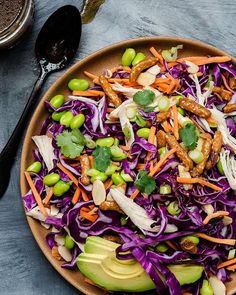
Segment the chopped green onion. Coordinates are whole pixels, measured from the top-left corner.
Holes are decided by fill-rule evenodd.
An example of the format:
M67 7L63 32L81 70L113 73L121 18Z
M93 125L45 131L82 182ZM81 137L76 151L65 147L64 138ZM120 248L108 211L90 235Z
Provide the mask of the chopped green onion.
M160 194L167 195L165 194L170 194L172 190L171 191L171 186L167 184L163 185L161 185L160 188Z
M202 285L202 287L200 289L200 295L214 295L214 292L211 286L208 281L209 280L204 279Z
M120 167L119 167L115 165L111 165L106 169L105 173L107 176L111 176L113 174L117 171L120 170Z
M113 173L111 177L115 185L117 185L125 183L124 179L123 179L119 173Z
M176 104L178 107L180 103L180 99L185 97L181 95L178 95L173 97L176 99Z
M184 116L185 114L184 108L183 110L181 107L178 107L177 109L180 114Z
M132 107L128 108L127 107L126 114L129 120L135 120L136 119L137 109L134 107L130 108Z
M163 157L163 156L166 152L166 147L163 147L158 149L158 153L160 156L160 158Z
M212 74L209 74L209 76L208 80L206 84L206 88L209 88L210 87L210 83L213 79Z
M155 251L163 253L165 253L169 248L164 242L160 242L155 248Z
M162 112L168 111L168 110L170 106L170 101L166 96L162 96L159 100L158 103L158 107L161 113Z
M197 164L201 162L202 162L202 161L204 158L203 153L200 151L196 149L194 150L189 151L189 153L188 154L191 159Z
M138 114L136 117L136 121L135 119L136 124L140 127L145 127L147 123L147 121L143 119L141 115Z
M121 216L120 221L122 226L125 226L127 223L128 219L129 218L125 216Z
M181 242L189 241L196 245L198 245L200 241L200 239L198 237L194 236L186 236L181 238Z
M176 201L172 201L167 207L167 210L169 214L174 215L178 215L181 211L179 207L178 208L178 203Z
M131 133L129 127L126 125L125 125L122 130L126 138L129 139L131 138Z
M132 177L128 174L125 173L123 169L121 172L121 176L124 180L126 182L133 182L133 181Z
M183 45L178 45L175 47L173 47L169 50L164 50L162 51L162 55L165 60L165 61L169 62L174 61L177 59L178 49L182 49L183 47Z
M87 171L87 175L91 177L96 176L100 174L100 173L101 172L96 169L92 168Z
M236 249L231 249L228 254L228 258L229 260L235 258L236 250Z
M225 175L224 172L222 164L223 163L219 160L216 165L217 167L218 172L223 176Z

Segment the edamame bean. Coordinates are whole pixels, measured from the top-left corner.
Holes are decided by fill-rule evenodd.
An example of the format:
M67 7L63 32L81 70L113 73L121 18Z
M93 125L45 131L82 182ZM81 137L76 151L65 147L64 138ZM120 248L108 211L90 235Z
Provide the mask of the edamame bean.
M61 111L63 112L53 112L52 115L52 119L55 121L60 121L61 117L67 112L65 111Z
M145 54L141 52L138 52L132 62L133 67L134 66L145 59Z
M95 180L99 180L103 182L107 180L108 176L104 173L103 172L99 172L99 174L92 176L90 180L92 181L90 182L94 183Z
M71 80L70 80L68 84L68 88L73 91L80 90L78 91L83 91L88 89L89 87L89 82L87 80L83 79L73 79Z
M27 169L28 172L39 173L41 171L42 167L42 166L41 162L37 161L36 161L32 163Z
M202 287L200 289L200 295L213 295L214 293L212 288L208 281L209 280L205 280L204 278L202 285Z
M114 173L111 177L113 181L114 184L117 185L125 183L124 179L123 179L119 173Z
M106 169L105 173L107 176L111 176L113 174L117 171L121 169L117 166L115 165L111 165Z
M69 190L72 183L73 182L65 182L61 180L60 180L54 185L53 190L53 194L58 197L62 196L65 193Z
M73 117L70 123L70 128L73 129L77 129L81 127L83 125L85 121L85 117L82 113L80 114L79 114Z
M44 175L43 182L44 184L48 186L52 186L56 184L60 179L60 175L57 173L53 173L49 174L48 173L45 177Z
M106 138L100 138L96 140L96 146L107 147L111 147L114 143L114 138L112 137L108 137Z
M64 96L62 95L58 95L54 96L50 101L50 104L56 109L62 106L64 102Z
M65 247L70 250L74 248L75 243L68 234L67 236L66 234L65 241Z
M142 128L138 130L137 129L137 133L136 131L137 136L147 139L148 139L150 133L150 129L148 128Z
M125 154L121 155L123 156L117 157L112 157L112 160L118 162L122 161L123 159L127 158L127 155Z
M69 127L71 122L73 118L73 114L69 111L66 112L66 113L61 116L60 120L60 124L65 126L68 127Z
M86 147L91 148L89 149L94 149L96 146L95 140L94 142L92 139L88 138L86 138Z
M110 150L111 152L112 157L116 157L118 158L123 156L124 154L123 150L117 146L113 146L115 145L111 146Z
M135 57L136 53L134 49L132 48L127 48L122 56L122 60L121 58L122 64L124 66L130 66L132 62Z
M160 158L163 157L163 156L166 152L166 147L163 147L158 149L158 153L160 156Z
M155 247L155 251L159 252L164 253L169 249L168 247L165 243L161 242Z
M167 210L169 214L174 215L178 215L181 211L179 207L178 208L178 203L175 201L171 202L167 207Z
M129 219L125 216L121 216L120 221L122 226L126 225L128 220L126 219Z

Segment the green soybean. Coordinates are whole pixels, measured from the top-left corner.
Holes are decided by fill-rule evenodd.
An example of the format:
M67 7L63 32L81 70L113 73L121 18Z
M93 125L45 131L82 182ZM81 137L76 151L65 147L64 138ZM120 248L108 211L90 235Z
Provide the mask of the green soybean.
M122 65L125 66L130 66L132 62L135 57L136 53L134 49L132 48L127 48L122 56L121 61L122 61Z
M128 217L124 216L121 216L120 221L122 226L125 226L126 225L128 220L127 221Z
M123 179L119 173L114 173L111 177L115 185L117 185L125 183L124 179Z
M46 174L48 175L44 176L43 181L44 184L48 186L52 186L56 184L60 179L60 175L56 173L52 173L50 174Z
M69 190L72 183L73 182L65 182L61 180L60 180L54 185L53 190L53 194L58 197L62 196L65 193Z
M82 91L87 90L89 87L89 82L87 80L83 79L73 79L71 80L70 80L68 84L68 88L73 91L77 91L75 90Z
M107 180L108 177L105 173L101 172L100 173L91 177L91 181L93 184L95 180L99 180L103 182Z
M50 104L56 109L62 106L64 102L64 96L62 95L58 95L54 96L50 101Z
M85 122L85 118L84 114L80 113L82 114L79 114L73 117L70 123L70 128L73 129L77 129L81 127L84 123Z
M165 253L169 248L164 242L160 242L155 248L155 251L163 253Z
M27 169L28 172L39 173L41 171L42 167L42 166L41 162L37 161L36 161L32 163Z
M208 281L209 280L205 280L204 278L202 285L202 287L200 289L200 295L213 295L214 293L212 288Z
M95 140L94 142L92 139L88 138L86 138L86 147L88 147L90 149L94 149L96 146Z
M150 129L148 128L142 128L138 130L137 129L137 133L136 131L137 136L147 139L148 139L150 133Z
M112 137L108 137L106 138L100 138L96 140L96 146L107 147L111 147L114 143L114 138Z
M71 122L73 118L73 114L69 111L66 112L66 113L61 116L60 120L60 124L65 126L68 127L69 127Z
M145 59L145 54L141 52L138 52L132 62L133 67L134 66Z
M163 147L158 149L158 154L160 155L160 159L166 152L166 147Z
M65 241L65 247L70 250L74 248L75 243L68 234L67 236L66 234Z
M110 149L112 156L112 157L116 157L118 158L123 156L124 154L123 150L117 146L112 146Z
M178 215L181 211L179 207L178 208L178 203L175 201L171 202L167 207L167 210L169 214L174 215Z
M60 121L61 117L67 112L65 111L61 111L63 112L53 112L52 115L52 119L55 121Z

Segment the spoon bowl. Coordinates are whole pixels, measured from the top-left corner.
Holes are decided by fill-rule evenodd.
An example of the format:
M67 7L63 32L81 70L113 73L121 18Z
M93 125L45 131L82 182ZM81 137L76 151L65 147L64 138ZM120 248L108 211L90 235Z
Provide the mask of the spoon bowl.
M35 51L36 57L41 69L40 74L34 85L34 86L27 103L19 120L10 138L0 154L0 198L3 196L8 186L10 177L10 171L15 158L18 146L30 116L36 105L38 95L47 75L51 72L60 70L67 66L75 55L80 42L81 30L81 18L79 10L75 6L67 5L55 11L47 20L41 30L37 38L35 46Z

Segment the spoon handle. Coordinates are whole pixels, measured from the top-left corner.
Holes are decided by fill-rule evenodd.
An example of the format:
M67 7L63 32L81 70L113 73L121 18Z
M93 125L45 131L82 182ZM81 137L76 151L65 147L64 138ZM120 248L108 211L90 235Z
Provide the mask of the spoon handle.
M44 81L44 79L47 74L45 71L42 71L35 83L27 103L19 120L16 126L7 143L0 154L0 174L5 174L6 176L3 183L1 183L0 188L0 198L4 193L8 185L10 174L11 167L14 161L21 138L27 124L29 118L34 108L35 104L37 100L37 96L39 92Z

